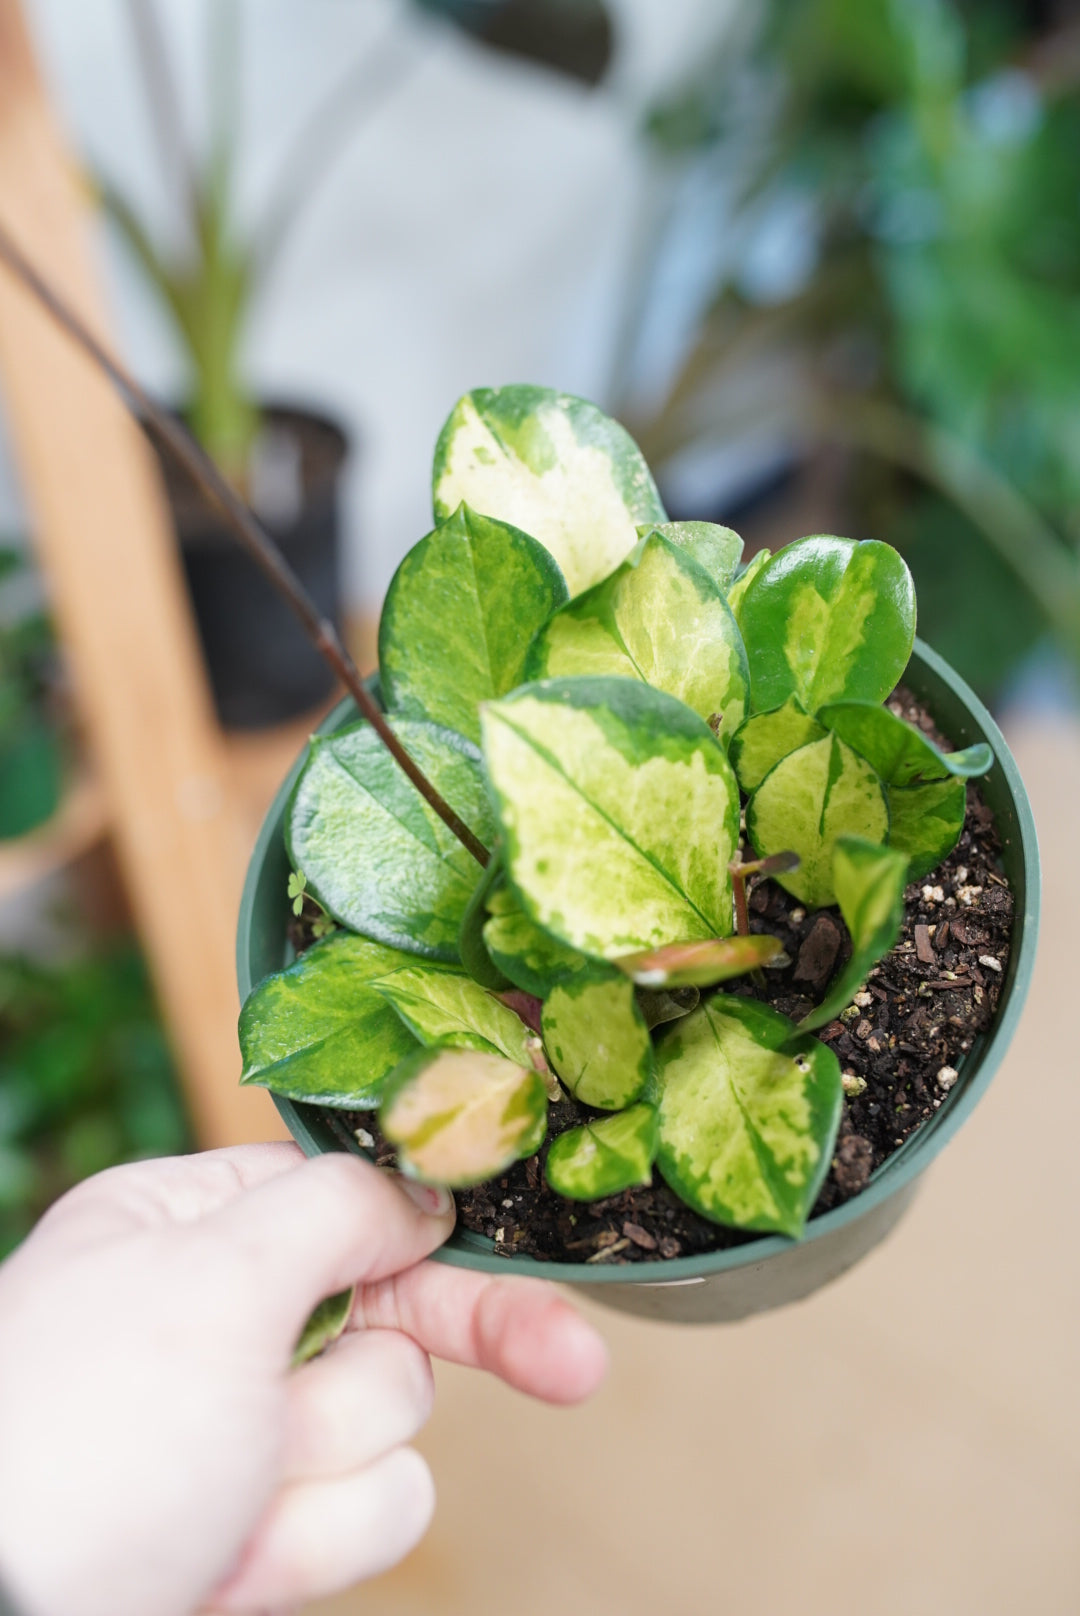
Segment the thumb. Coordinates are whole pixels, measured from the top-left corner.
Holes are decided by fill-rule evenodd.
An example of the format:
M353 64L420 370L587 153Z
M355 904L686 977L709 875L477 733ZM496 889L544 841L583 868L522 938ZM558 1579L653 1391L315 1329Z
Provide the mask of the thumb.
M263 1320L267 1304L272 1304L290 1343L313 1307L325 1297L359 1283L381 1279L413 1267L440 1246L452 1232L456 1212L451 1193L385 1173L361 1158L339 1153L310 1160L264 1183L203 1220L202 1231L211 1240L217 1256L241 1267L244 1277L259 1287Z

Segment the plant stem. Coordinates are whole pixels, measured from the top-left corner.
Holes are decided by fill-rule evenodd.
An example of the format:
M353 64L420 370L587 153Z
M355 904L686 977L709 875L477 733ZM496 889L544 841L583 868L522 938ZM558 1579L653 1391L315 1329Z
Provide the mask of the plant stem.
M732 878L737 934L743 936L750 936L746 882L746 871L737 865L731 865L730 869Z
M313 644L335 672L399 766L442 821L481 866L488 864L488 851L435 788L401 744L365 686L358 669L330 620L324 617L271 538L190 433L144 391L138 382L118 363L25 256L4 226L0 223L0 260L111 380L134 415L153 428L208 499L216 506L233 532L301 622Z

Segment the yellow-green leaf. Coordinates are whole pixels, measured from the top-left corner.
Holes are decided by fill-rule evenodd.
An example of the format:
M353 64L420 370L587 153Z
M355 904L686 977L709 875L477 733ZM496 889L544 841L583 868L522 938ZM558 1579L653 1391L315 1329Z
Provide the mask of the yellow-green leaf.
M583 1201L598 1200L635 1186L650 1184L657 1145L657 1118L655 1108L648 1104L638 1104L629 1109L564 1132L554 1140L549 1150L545 1170L548 1183L560 1196Z
M834 1053L809 1035L799 1036L789 1019L753 1000L716 995L671 1029L658 1045L659 1125L658 1167L668 1184L691 1206L709 1220L745 1229L800 1235L828 1170L843 1102L840 1069Z
M766 776L751 799L746 814L747 834L758 855L765 856L791 850L800 856L799 868L775 876L779 883L808 906L819 907L836 902L833 874L833 851L838 836L856 835L878 844L888 840L889 820L884 789L871 766L832 734L790 753Z
M525 657L533 635L567 597L565 581L549 552L526 532L462 506L408 553L390 583L379 625L379 661L382 692L389 709L406 717L428 718L476 741L480 738L478 703L506 693L522 682Z
M659 534L684 551L700 564L713 580L726 593L731 586L742 555L743 543L739 535L729 528L703 521L658 522L638 527L639 536L643 538L654 532Z
M729 863L738 844L739 791L724 750L706 724L679 701L632 680L577 678L529 685L483 710L484 757L500 823L507 873L530 919L578 951L607 960L674 941L729 935L733 927Z
M614 971L609 975L578 977L552 990L542 1008L543 1043L552 1066L572 1095L582 1103L600 1109L617 1110L631 1103L642 1091L652 1072L652 1046L646 1021L636 1002L632 981Z
M866 702L847 701L828 705L819 711L817 720L870 762L885 785L905 788L955 776L963 778L984 774L992 766L993 754L989 744L979 743L961 751L943 753L919 730L882 706Z
M650 534L610 576L557 611L539 631L527 658L526 675L531 679L579 675L612 675L635 678L678 698L704 719L720 714L720 732L729 737L744 719L749 700L749 678L741 637L722 590L695 559L657 531Z
M535 1037L513 1012L463 971L413 961L378 980L372 987L393 1007L410 1031L425 1045L470 1048L499 1053L521 1065L532 1065L531 1048Z
M509 386L497 389L479 388L459 399L443 428L436 449L432 486L436 521L445 520L463 500L477 511L514 525L538 540L554 556L572 596L608 575L635 547L638 525L667 519L644 457L624 428L587 401L538 386Z
M330 1295L319 1303L309 1316L293 1351L291 1366L296 1368L316 1357L341 1336L350 1316L355 1296L355 1287Z
M781 707L770 712L751 715L742 725L733 737L729 754L741 787L748 794L755 791L765 777L785 756L812 741L821 739L826 732L820 723L805 713L795 698L790 698Z
M964 778L948 778L915 786L886 788L890 818L888 843L908 858L908 880L917 880L932 872L951 852L962 832L966 810L966 787Z
M904 889L907 882L907 858L901 853L850 835L837 839L833 854L835 894L852 941L852 958L833 981L823 1002L799 1022L800 1030L809 1031L831 1022L850 1002L874 964L890 950L899 936L904 914Z

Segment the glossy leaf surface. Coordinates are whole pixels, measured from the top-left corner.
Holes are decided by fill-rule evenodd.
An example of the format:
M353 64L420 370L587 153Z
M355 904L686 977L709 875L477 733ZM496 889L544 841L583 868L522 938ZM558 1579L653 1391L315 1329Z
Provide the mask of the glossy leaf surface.
M642 1091L652 1072L652 1046L645 1018L635 999L633 982L615 971L600 977L580 977L553 989L543 1005L542 1020L543 1044L553 1068L573 1096L582 1103L600 1109L617 1110L631 1103Z
M845 702L827 705L818 712L818 721L870 762L885 785L903 787L954 777L966 778L984 774L993 764L993 752L987 743L979 743L959 752L943 753L916 728L882 706L863 702Z
M780 940L765 933L666 945L660 949L619 958L615 963L638 985L651 988L704 987L744 974L773 960L782 950Z
M770 558L772 552L764 547L756 553L734 579L727 591L729 604L738 621L739 606L746 590Z
M933 871L953 849L963 828L966 809L966 786L963 778L950 778L916 786L888 788L887 794L890 816L889 845L906 854L908 861L908 880L917 880Z
M655 1107L639 1103L629 1109L564 1132L554 1140L549 1150L545 1170L548 1183L560 1196L583 1201L601 1199L637 1185L649 1185L657 1146L657 1119Z
M539 632L530 651L525 671L530 679L582 675L611 675L638 679L679 699L704 719L719 712L722 732L729 735L741 724L749 703L749 676L741 636L723 593L699 564L657 532L646 538L613 574L557 611Z
M239 1036L243 1062L242 1083L263 1086L284 1097L333 1107L365 1109L377 1104L386 1078L406 1054L415 1049L417 1042L372 983L386 974L412 962L409 955L351 934L337 933L307 950L291 967L262 981L247 999L240 1015Z
M539 1147L545 1128L547 1101L543 1082L535 1071L488 1052L452 1049L421 1050L401 1064L391 1079L379 1114L383 1135L397 1147L402 1170L427 1182L458 1188L482 1182L500 1173L515 1160Z
M820 907L837 901L833 881L833 849L839 835L857 835L875 843L885 843L890 828L884 789L870 765L836 737L829 735L788 755L768 774L749 802L746 817L747 834L755 849L762 857L791 849L800 856L800 868L774 878L809 907Z
M517 1015L462 971L413 962L378 980L374 990L390 1003L412 1033L424 1044L479 1049L501 1054L520 1065L531 1065L529 1042L531 1035Z
M677 700L628 679L571 679L528 686L484 709L484 756L499 815L507 871L527 913L543 928L580 951L603 959L653 948L674 940L724 936L732 931L731 883L727 866L738 844L739 802L737 785L723 749L705 723Z
M888 952L898 939L904 916L904 890L908 880L906 856L894 850L853 837L840 837L833 852L834 884L838 903L852 940L852 957L830 985L824 1001L799 1022L800 1028L807 1031L827 1025L849 1004L874 964Z
M379 661L383 695L389 709L406 717L431 719L478 742L479 738L478 703L506 693L522 682L525 656L534 633L568 597L564 580L549 552L525 532L462 506L407 554L390 584L379 625Z
M876 541L859 542L827 535L798 540L770 558L746 588L736 610L750 664L753 705L756 711L769 712L795 697L807 713L814 714L825 704L843 700L884 701L904 671L913 646L915 629L915 600L911 576L901 556L889 546Z
M594 968L594 962L544 931L526 915L513 891L505 886L493 892L488 902L489 916L483 931L484 944L494 964L516 987L541 999L555 986Z
M657 1051L660 1096L658 1165L666 1181L686 1202L711 1221L748 1229L799 1236L829 1167L841 1112L842 1094L839 1065L832 1051L809 1035L798 1037L789 1019L752 1000L715 995L663 1037Z
M437 959L456 960L459 927L480 873L476 862L420 796L370 727L363 723L312 740L307 760L296 784L287 813L287 847L294 866L305 875L310 892L336 920L370 938ZM393 722L395 732L435 786L481 840L490 846L494 828L475 749L458 734L421 721L402 719Z
M701 565L715 583L726 593L733 581L742 555L743 543L741 537L729 528L702 521L656 523L639 527L639 535L643 538L655 532L677 546Z
M733 737L729 754L741 788L748 794L754 791L769 772L789 753L824 736L826 732L820 723L806 714L794 698L790 698L783 706L771 712L754 714L745 721Z
M436 521L445 520L463 500L473 509L516 526L538 540L556 560L572 596L608 575L637 544L637 526L667 519L645 458L624 429L590 402L540 387L509 386L498 389L477 389L459 400L443 428L436 449L432 486Z

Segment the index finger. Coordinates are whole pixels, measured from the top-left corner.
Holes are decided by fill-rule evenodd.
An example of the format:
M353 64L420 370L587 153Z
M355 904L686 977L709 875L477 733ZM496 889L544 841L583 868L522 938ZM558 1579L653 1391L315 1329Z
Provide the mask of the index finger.
M551 1285L539 1280L497 1277L432 1263L424 1263L396 1275L359 1287L348 1328L392 1328L406 1333L428 1352L453 1363L489 1371L519 1390L557 1405L580 1402L597 1390L607 1371L608 1353L602 1338Z

